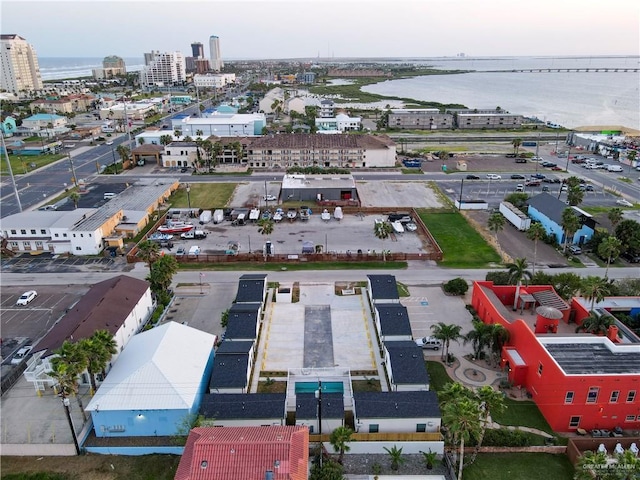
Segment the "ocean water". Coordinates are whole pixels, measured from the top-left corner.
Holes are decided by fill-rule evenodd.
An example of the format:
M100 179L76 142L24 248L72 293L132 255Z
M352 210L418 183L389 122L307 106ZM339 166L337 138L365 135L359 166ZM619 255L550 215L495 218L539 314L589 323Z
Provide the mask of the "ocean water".
M41 76L43 80L50 80L69 79L92 76L92 69L98 68L102 68L103 57L98 58L88 57L38 57ZM144 57L138 58L123 58L128 72L138 71L141 70L144 64Z
M387 81L364 87L365 92L444 103L459 103L471 108L483 109L500 107L510 112L538 118L571 128L587 125L622 125L640 130L640 72L621 71L625 69L640 68L640 57L503 57L505 58L424 59L404 62L431 66L442 69L476 70L472 73L438 76L425 76L399 80ZM574 68L604 69L621 69L617 72L565 72ZM534 73L523 73L511 71L519 69L552 69L552 72Z

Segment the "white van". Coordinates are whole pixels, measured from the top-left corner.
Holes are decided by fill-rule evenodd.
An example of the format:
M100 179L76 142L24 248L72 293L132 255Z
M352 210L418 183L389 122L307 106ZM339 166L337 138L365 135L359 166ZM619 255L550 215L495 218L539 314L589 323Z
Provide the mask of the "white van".
M623 168L619 165L608 165L607 167L607 171L610 172L623 172Z
M116 195L117 194L110 192L106 192L108 193L104 193L103 198L105 200L109 200L115 197Z
M192 246L191 246L188 252L189 255L199 255L200 253L200 247L196 245Z

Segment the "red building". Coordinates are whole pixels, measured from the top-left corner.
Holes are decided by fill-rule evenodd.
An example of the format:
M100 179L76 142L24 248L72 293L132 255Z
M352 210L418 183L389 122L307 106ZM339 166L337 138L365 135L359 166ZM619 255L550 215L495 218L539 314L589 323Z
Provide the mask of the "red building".
M501 323L510 333L509 343L502 350L502 365L507 370L509 381L526 389L554 431L574 431L578 429L612 429L617 426L627 430L637 430L640 425L640 343L621 343L617 328L612 327L607 337L575 332L576 324L569 323L584 319L584 306L575 300L570 308L555 292L551 286L531 286L521 290L518 304L521 313L512 311L516 286L494 286L492 282L474 282L472 305L484 323Z

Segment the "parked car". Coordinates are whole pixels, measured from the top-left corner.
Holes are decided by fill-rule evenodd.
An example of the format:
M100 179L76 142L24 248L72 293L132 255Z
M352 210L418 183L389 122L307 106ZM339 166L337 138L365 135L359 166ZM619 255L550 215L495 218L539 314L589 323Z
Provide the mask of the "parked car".
M621 257L631 263L640 263L640 254L636 254L628 252L624 252L626 253L621 254Z
M443 344L440 340L433 337L423 337L415 340L416 345L417 345L424 349L428 349L439 350Z
M537 179L541 180L547 177L546 176L546 175L539 173L534 173L536 174L532 174L531 177L533 179Z
M554 166L550 168L552 169L550 170L555 171L563 171L563 168L558 166Z
M263 201L276 201L277 199L278 198L274 195L268 194L270 195L265 195L261 198L263 198Z
M25 306L32 302L37 296L37 292L35 290L31 290L24 293L20 296L16 303L16 305L21 306Z
M524 180L526 177L524 175L518 174L514 174L510 176L511 179L522 180Z
M111 140L110 140L106 142L106 145L113 145L114 142Z
M580 247L575 245L571 245L570 247L569 245L569 252L574 255L578 255L582 253L582 251Z
M524 183L526 184L524 185L529 186L539 186L541 185L541 181L539 180L530 180Z
M546 185L542 187L542 192L548 192L550 190L548 186L546 186Z
M522 184L518 184L516 187L515 191L518 192L524 192L525 188L526 187Z
M468 180L479 180L480 178L479 176L471 174L470 174L466 176L467 181Z
M494 180L500 180L502 178L501 175L495 174L487 174L486 177L487 179Z
M617 206L618 205L621 205L627 207L633 207L633 204L625 199L620 199L616 201Z
M21 363L24 359L26 359L29 354L33 348L33 346L29 345L30 346L25 346L19 349L16 353L12 358L10 363L13 365L17 365Z
M184 247L179 247L176 252L176 256L182 256L186 254L186 251Z

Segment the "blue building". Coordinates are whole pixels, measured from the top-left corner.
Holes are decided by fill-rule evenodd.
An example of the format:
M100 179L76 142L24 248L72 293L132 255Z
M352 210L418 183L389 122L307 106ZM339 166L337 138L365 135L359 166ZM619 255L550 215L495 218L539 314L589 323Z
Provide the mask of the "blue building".
M203 395L207 392L210 375L213 367L215 336L175 322L170 322L134 336L123 351L85 410L91 414L96 437L167 436L179 434L190 419L197 417Z
M528 216L533 219L541 223L548 235L554 235L559 244L563 244L565 239L565 234L562 224L562 215L566 208L572 208L577 217L580 219L581 227L575 233L569 243L582 245L592 237L595 231L596 226L596 222L590 214L579 208L574 206L569 206L564 202L553 196L545 192L529 199Z
M10 136L14 135L17 130L16 122L14 118L10 116L8 116L1 120L0 128L5 136Z

